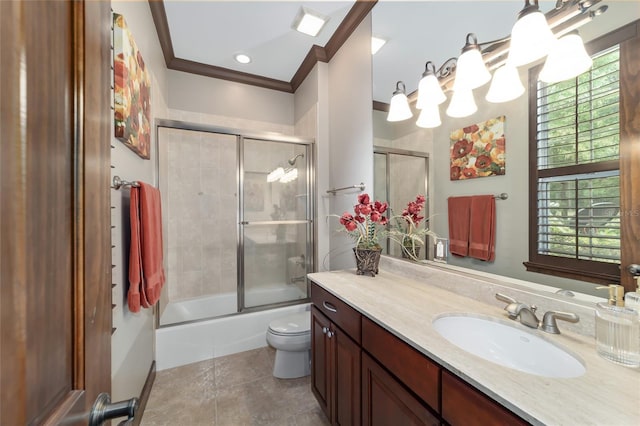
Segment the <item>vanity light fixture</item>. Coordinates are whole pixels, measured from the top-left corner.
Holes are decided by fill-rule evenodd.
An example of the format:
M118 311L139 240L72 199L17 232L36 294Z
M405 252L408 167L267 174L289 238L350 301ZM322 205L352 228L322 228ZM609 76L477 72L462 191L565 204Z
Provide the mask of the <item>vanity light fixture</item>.
M413 115L410 108L406 94L405 84L401 81L396 82L396 89L393 93L390 103L389 114L388 112L387 121L393 122L398 121L402 121L412 117Z
M482 57L476 35L473 32L466 35L466 42L461 54L457 61L457 68L454 83L454 90L459 89L463 90L467 89L471 90L479 87L485 84L491 79L491 75Z
M419 116L416 122L416 126L424 128L433 128L437 127L441 125L441 121L439 109L439 105L435 103L427 103L420 112Z
M543 67L539 75L540 80L547 83L554 83L576 77L581 74L590 69L592 65L592 60L586 51L583 41L576 30L566 35L555 41Z
M417 99L416 108L423 110L415 124L421 127L434 127L440 124L438 104L447 99L441 89L454 90L446 114L451 117L466 117L477 111L472 91L491 79L490 71L495 70L492 83L485 99L495 103L506 102L517 98L525 92L517 67L548 56L539 77L541 81L551 83L573 78L590 69L592 62L576 30L607 10L606 4L595 10L594 6L603 0L557 0L554 10L545 15L540 12L537 0L525 0L525 6L519 14L510 36L487 42L478 42L474 33L467 34L465 45L459 58L450 58L437 70L433 63L427 62L417 91L408 96L412 102ZM390 105L387 121L402 121L412 116L403 82L399 81Z
M298 178L298 172L297 168L289 168L285 173L279 180L280 183L287 183L292 181Z
M423 109L429 104L438 105L442 103L447 99L436 76L436 71L435 66L432 61L427 61L425 65L425 70L419 83L418 90L418 98L416 104L416 109Z
M371 51L372 55L374 55L386 44L387 40L377 36L372 36L371 41Z
M242 64L247 64L251 62L251 57L248 56L248 55L240 53L235 55L234 58L236 61Z
M300 32L311 36L316 37L327 22L329 18L304 6L302 6L299 10L292 24L292 28Z
M518 13L518 18L512 29L508 61L513 66L520 66L528 64L545 56L549 53L555 38L548 24L545 16L539 9L538 0L534 0L532 5L529 0L525 0L525 7Z
M492 81L488 92L485 98L488 102L497 103L507 102L516 99L524 93L525 89L519 77L518 71L515 67L508 64L505 64L497 69L494 73Z
M472 89L455 89L449 105L446 111L447 115L451 117L458 118L466 117L471 115L477 111L477 106L474 99Z

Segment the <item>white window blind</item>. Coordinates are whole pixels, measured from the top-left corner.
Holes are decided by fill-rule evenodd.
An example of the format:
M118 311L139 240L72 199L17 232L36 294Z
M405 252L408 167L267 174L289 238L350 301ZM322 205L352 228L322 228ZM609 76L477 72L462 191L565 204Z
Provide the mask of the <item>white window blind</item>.
M537 96L537 196L537 250L538 254L598 262L619 263L620 250L619 135L619 47L615 46L593 56L593 68L574 79L554 84L538 83Z

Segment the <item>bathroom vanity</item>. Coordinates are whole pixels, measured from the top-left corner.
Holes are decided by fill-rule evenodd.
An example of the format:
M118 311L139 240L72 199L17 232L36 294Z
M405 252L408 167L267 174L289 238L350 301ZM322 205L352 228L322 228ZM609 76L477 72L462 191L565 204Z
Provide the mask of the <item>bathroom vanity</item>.
M312 390L332 424L372 425L409 424L440 425L594 424L636 425L640 419L640 407L635 401L640 382L640 371L618 366L596 356L593 337L569 330L566 323L558 322L562 335L550 335L507 319L503 302L488 303L476 292L493 293L500 291L527 303L526 297L534 298L541 310L557 309L558 299L553 295L545 305L545 295L511 288L489 280L470 280L466 275L421 265L416 269L408 261L384 259L377 277L356 276L355 271L339 271L310 274L312 305ZM551 378L527 373L490 362L469 353L444 339L431 325L434 320L448 314L479 315L510 323L563 348L586 366L586 373L574 378ZM445 283L462 282L451 286L459 290L469 283L475 287L469 297L441 288ZM594 312L578 303L568 303L566 310L578 310L588 327L592 320L585 317ZM396 273L405 267L419 275ZM438 285L429 282L438 278Z

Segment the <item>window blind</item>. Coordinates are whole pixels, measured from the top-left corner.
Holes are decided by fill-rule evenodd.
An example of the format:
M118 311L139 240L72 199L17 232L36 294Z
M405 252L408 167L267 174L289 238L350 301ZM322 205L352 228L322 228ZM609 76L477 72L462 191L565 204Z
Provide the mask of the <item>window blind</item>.
M619 45L593 56L593 68L574 79L554 84L537 83L537 163L538 167L537 188L537 250L539 254L573 259L612 263L619 263L620 251L619 135Z

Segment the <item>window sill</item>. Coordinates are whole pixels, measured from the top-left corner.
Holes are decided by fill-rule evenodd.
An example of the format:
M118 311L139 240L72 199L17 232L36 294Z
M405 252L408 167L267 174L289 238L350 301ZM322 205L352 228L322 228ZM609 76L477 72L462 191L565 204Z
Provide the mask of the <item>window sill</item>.
M601 284L620 283L620 276L604 272L582 271L559 266L533 262L523 262L523 264L526 268L527 271L565 278Z

